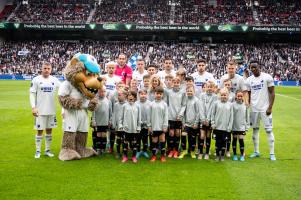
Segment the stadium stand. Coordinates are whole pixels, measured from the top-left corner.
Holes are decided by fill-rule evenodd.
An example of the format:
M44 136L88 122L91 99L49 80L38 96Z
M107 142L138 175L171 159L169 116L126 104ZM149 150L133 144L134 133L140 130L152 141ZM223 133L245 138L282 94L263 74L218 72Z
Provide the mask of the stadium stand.
M58 75L62 74L62 70L71 56L78 52L86 52L94 55L102 65L109 60L114 60L121 53L125 53L129 57L136 53L146 59L147 63L155 63L160 67L165 56L172 57L176 69L182 66L190 73L194 72L196 68L195 60L199 58L205 58L208 62L208 71L211 72L218 78L225 73L226 62L231 58L238 53L242 54L246 64L251 59L257 59L261 62L265 72L270 73L276 80L299 80L301 76L301 44L264 44L258 45L236 44L211 44L171 43L121 42L105 42L87 41L83 42L77 41L30 41L28 42L5 42L2 46L2 50L0 53L0 74L38 74L42 61L46 60L53 64L53 73Z

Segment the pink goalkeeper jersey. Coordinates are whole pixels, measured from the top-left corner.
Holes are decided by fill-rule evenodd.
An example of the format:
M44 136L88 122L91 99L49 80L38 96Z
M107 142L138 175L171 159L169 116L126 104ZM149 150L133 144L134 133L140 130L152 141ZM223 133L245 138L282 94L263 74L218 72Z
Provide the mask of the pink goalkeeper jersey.
M120 78L124 84L125 82L126 84L126 79L129 78L131 79L132 77L132 68L126 65L124 66L126 67L120 68L119 65L117 65L115 69L115 70L114 74L119 77L120 77Z

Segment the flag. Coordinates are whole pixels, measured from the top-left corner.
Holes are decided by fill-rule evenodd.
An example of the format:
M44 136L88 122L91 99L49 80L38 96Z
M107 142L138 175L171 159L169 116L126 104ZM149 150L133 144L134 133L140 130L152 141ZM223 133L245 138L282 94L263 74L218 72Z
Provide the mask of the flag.
M127 65L133 69L131 70L135 70L136 68L136 61L137 61L139 57L138 53L135 53L128 61Z

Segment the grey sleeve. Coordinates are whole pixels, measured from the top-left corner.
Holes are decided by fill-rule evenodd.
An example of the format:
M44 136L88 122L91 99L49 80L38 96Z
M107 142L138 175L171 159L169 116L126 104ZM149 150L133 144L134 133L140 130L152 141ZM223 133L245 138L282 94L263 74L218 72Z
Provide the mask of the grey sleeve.
M138 105L137 104L138 110L138 117L137 121L138 119L137 124L137 131L140 131L141 129L141 107Z
M179 113L179 117L182 119L184 115L185 109L186 111L186 106L187 100L185 94L186 93L183 93L182 98L181 104L181 108Z
M227 131L230 132L232 130L233 124L233 105L231 104L230 114L228 127Z
M164 117L163 128L168 128L168 107L165 103L164 105Z
M210 115L210 120L213 128L214 125L215 127L215 119L216 109L217 103L216 101L213 105Z
M122 129L123 127L124 113L125 106L124 104L121 108L120 116L116 116L118 117L118 129Z

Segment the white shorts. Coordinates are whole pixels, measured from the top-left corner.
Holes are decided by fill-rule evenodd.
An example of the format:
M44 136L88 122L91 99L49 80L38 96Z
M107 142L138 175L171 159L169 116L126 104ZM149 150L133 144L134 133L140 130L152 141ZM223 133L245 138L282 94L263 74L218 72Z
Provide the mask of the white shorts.
M272 122L272 114L268 115L267 116L265 112L251 112L250 115L250 124L252 128L259 128L260 124L260 119L262 119L262 121L263 125L266 130L272 130L273 127Z
M36 130L42 130L55 128L57 127L57 123L56 116L54 115L41 115L37 117L35 117L34 128Z
M63 120L63 130L67 132L88 132L89 130L89 125L88 114L86 110L65 110L65 116Z

